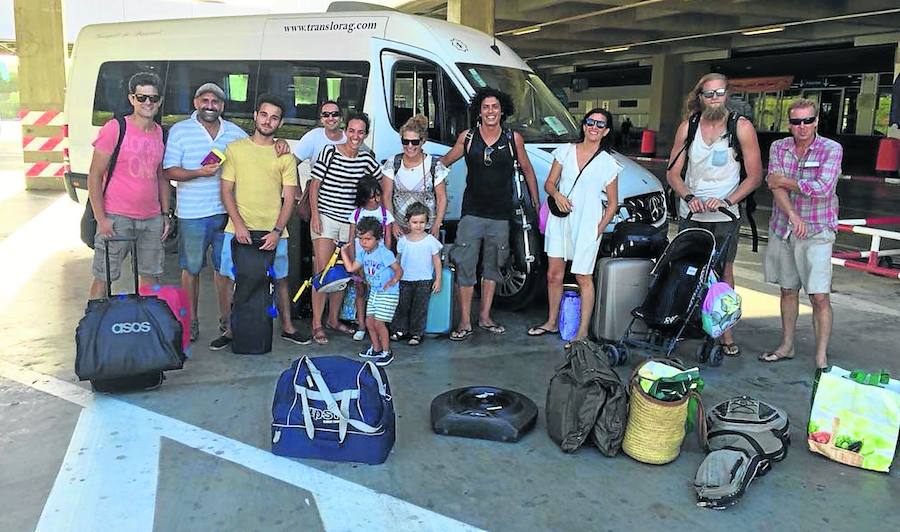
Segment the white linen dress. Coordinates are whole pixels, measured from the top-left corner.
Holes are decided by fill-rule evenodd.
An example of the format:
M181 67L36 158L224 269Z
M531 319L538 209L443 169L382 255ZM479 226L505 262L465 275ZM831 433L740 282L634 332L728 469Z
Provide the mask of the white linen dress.
M575 145L571 144L557 148L553 153L554 159L562 165L562 171L557 188L561 192L566 195L573 206L573 210L565 219L549 214L545 232L545 244L544 249L548 256L572 261L571 271L575 274L593 274L600 243L597 227L604 213L603 202L607 200L605 190L608 184L616 178L622 167L607 151L602 152L589 163L576 183L578 168ZM548 201L554 201L551 197Z

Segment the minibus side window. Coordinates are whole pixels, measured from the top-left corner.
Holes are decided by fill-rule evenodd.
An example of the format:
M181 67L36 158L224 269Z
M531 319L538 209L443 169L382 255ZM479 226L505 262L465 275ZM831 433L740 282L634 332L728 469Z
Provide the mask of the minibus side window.
M209 82L219 85L226 94L223 117L234 122L250 134L253 130L253 113L256 96L254 90L259 63L255 61L171 61L169 65L161 118L163 126L167 127L190 116L195 110L193 105L194 93L198 87Z
M459 134L468 127L467 118L467 104L445 72L438 66L420 59L410 57L409 59L396 62L393 68L391 102L391 119L394 129L399 131L400 127L412 116L420 113L427 117L429 140L452 146Z
M370 68L368 62L352 61L261 61L258 92L271 94L282 100L286 106L283 123L278 132L279 136L288 139L298 139L309 130L319 125L318 108L320 103L329 100L334 100L341 104L345 114L363 109Z
M394 129L399 130L408 119L417 114L423 114L428 120L429 138L435 140L440 139L439 100L438 92L439 80L437 67L428 63L417 61L401 61L396 63L394 67L391 99L392 99L391 119Z
M128 82L131 76L137 72L148 71L156 73L164 80L166 76L166 62L138 61L114 61L101 64L98 75L95 90L92 117L92 126L102 126L116 114L122 115L131 113L133 109L128 99Z

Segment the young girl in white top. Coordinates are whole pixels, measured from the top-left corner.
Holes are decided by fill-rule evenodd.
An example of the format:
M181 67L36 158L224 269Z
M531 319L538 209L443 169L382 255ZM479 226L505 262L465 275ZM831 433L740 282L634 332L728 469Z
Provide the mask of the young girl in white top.
M378 181L372 178L364 178L358 182L356 197L357 208L349 215L348 220L350 224L350 234L355 236L357 223L363 218L368 217L374 218L382 225L384 237L384 244L388 249L392 249L392 232L395 220L392 214L382 203L382 190ZM366 288L362 280L355 282L356 296L355 304L358 323L364 321L366 301ZM353 335L354 340L360 341L364 339L366 327L364 323L360 323L360 325Z
M408 340L409 345L418 345L422 342L427 316L428 306L431 294L441 292L441 268L440 251L443 245L432 235L425 232L429 210L423 203L415 202L406 209L406 218L410 231L407 235L401 236L398 242L398 255L403 274L400 283L400 298L392 324L393 333L391 339L395 341Z

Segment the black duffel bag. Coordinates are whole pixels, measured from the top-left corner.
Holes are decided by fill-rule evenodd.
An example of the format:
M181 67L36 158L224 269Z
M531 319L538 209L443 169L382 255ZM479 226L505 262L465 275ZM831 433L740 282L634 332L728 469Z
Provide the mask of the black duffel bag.
M88 301L85 314L76 330L76 349L75 372L80 380L107 381L137 377L169 370L181 369L186 358L182 348L182 330L181 325L166 302L154 296L142 296L138 294L138 287L136 238L132 237L110 237L106 242L107 298ZM134 277L134 293L112 296L109 274L109 241L133 241L132 258Z
M659 228L647 223L626 220L618 223L614 229L611 242L612 248L611 257L624 258L637 258L656 259L663 253L668 243L666 227Z

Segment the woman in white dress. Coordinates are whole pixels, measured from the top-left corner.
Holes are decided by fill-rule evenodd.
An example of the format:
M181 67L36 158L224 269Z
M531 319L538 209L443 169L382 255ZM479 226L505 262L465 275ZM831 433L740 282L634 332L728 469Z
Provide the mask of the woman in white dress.
M550 201L554 201L561 212L569 214L563 218L549 214L545 232L545 251L548 256L548 270L547 275L549 307L547 320L542 324L531 327L527 334L534 336L558 332L558 317L563 288L566 261L572 261L571 271L575 276L580 289L581 311L579 328L575 339L586 339L595 299L593 273L602 235L615 213L617 202L617 177L622 167L607 150L612 144L611 132L612 116L606 109L596 108L589 111L581 121L581 137L578 143L561 146L554 151L554 160L544 187Z

